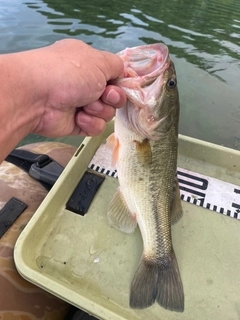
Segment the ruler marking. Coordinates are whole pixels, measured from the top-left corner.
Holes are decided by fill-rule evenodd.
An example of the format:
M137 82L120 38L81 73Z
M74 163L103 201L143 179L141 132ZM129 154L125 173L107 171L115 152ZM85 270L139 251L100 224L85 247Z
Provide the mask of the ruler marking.
M240 209L240 204L232 203L232 207L239 209Z
M181 185L179 185L180 190L186 191L187 192L192 193L201 197L205 197L205 194L198 191L187 188Z
M202 190L206 190L208 185L208 181L205 179L197 177L188 173L184 173L184 172L178 170L177 172L178 174L196 181L202 182L202 184L200 185L190 181L185 180L178 178L179 183L181 183L197 188Z

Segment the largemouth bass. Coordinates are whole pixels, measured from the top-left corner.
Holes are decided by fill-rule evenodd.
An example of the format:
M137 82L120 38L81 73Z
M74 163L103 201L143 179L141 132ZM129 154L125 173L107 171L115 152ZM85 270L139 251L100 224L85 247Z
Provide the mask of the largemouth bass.
M125 49L118 54L124 61L124 77L116 79L113 83L124 90L128 98L125 106L116 112L114 133L108 139L108 144L113 146L113 162L116 166L120 185L109 206L108 219L114 227L128 233L132 233L138 223L143 241L143 251L140 263L132 281L130 292L130 308L147 308L156 301L164 308L174 311L182 312L184 308L184 298L183 287L177 262L172 243L171 232L171 225L181 218L182 212L178 181L176 176L178 143L179 101L175 68L173 63L170 59L168 49L165 45L160 43Z

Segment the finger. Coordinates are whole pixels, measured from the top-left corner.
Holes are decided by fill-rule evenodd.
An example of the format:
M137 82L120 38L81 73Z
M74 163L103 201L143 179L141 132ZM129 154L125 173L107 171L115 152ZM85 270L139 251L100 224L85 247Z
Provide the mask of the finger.
M96 136L100 134L105 130L106 124L105 120L102 119L88 114L84 111L80 111L76 114L75 119L76 123L79 128L80 128L79 135Z
M115 108L112 107L112 106L104 104L101 100L97 100L97 101L91 103L86 106L82 107L85 112L86 113L93 116L98 117L106 121L110 121L115 115Z
M115 108L119 108L125 105L126 101L126 95L124 91L119 87L112 85L107 85L101 97L101 100L106 104L114 106Z

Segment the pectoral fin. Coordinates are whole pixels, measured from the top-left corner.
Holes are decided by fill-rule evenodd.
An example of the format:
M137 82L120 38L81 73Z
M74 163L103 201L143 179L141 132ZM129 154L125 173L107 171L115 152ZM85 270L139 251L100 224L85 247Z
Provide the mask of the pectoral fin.
M110 134L106 140L106 143L108 147L113 148L114 148L115 144L115 136L113 132L111 135Z
M119 143L118 139L116 139L114 133L112 133L107 139L107 146L112 149L112 162L111 164L113 168L115 167L118 159L119 149L120 144Z
M181 202L180 195L179 182L178 184L177 174L176 176L173 189L173 195L171 209L171 223L174 224L179 220L180 220L183 214Z
M108 211L107 216L108 214L108 219L111 225L120 230L127 233L131 233L135 230L137 223L136 219L134 217L129 210L121 193L119 189L118 189L109 205Z

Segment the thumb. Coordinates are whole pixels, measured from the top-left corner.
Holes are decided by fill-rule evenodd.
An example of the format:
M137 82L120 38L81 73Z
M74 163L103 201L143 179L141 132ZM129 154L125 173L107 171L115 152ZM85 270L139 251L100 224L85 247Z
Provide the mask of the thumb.
M102 51L102 52L105 62L104 66L105 70L103 70L105 74L106 78L107 81L115 79L118 77L123 76L124 72L124 65L122 59L116 54L115 54L108 52Z

